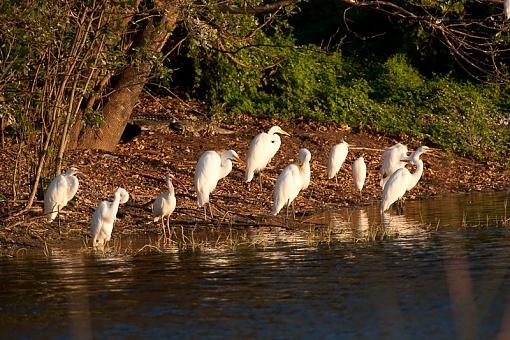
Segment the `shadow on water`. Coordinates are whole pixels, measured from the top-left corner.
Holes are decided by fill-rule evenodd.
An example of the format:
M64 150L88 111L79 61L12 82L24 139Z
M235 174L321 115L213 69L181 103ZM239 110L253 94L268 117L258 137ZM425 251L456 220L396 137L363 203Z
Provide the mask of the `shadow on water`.
M112 246L114 251L93 254L79 246L75 249L52 249L50 257L29 255L0 260L2 287L0 294L0 337L49 337L82 338L144 337L157 338L180 337L238 337L391 338L504 338L510 333L510 242L504 193L449 196L433 200L407 203L404 214L397 215L390 211L383 229L377 206L321 212L301 219L290 229L272 226L224 230L216 228L207 232L192 228L174 229L175 242L164 244L151 239L122 240Z

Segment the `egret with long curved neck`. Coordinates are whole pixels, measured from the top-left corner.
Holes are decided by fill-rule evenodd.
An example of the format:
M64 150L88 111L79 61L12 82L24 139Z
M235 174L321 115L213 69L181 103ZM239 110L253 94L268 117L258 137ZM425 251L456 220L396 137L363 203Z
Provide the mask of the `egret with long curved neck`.
M288 165L279 176L275 185L274 197L273 201L272 214L276 216L284 206L287 206L287 218L288 216L288 206L292 203L299 193L300 191L305 189L309 186L311 173L310 168L311 152L305 148L299 149L299 163L293 163Z
M106 201L102 201L98 206L93 215L91 223L91 230L93 246L95 248L104 248L105 244L111 239L111 235L118 210L120 204L126 203L129 199L129 194L124 188L117 188L113 194L114 197L112 202Z
M209 204L209 208L212 219L213 216L209 201L210 195L215 189L219 180L227 176L232 171L232 159L242 163L237 153L233 150L218 152L210 150L203 153L199 159L196 168L194 178L194 182L197 195L198 207L204 207L204 219L207 219L205 204Z
M283 135L290 136L289 134L278 126L273 126L267 133L263 132L254 137L249 146L246 159L245 182L247 183L252 181L255 173L261 173L272 159L280 148L281 142L280 134ZM259 174L259 184L262 189L262 185L261 176Z
M430 148L426 146L421 146L413 152L409 158L411 163L412 163L416 166L416 170L411 174L409 170L404 167L397 170L392 174L385 185L382 193L381 206L381 213L389 209L390 206L396 201L401 199L407 191L411 190L419 181L424 171L423 161L419 158L423 154L430 151Z

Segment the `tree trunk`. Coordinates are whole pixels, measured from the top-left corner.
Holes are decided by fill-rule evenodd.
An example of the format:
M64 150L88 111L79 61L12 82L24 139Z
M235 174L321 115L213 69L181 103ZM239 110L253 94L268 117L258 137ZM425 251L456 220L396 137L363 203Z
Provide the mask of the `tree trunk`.
M112 84L113 92L107 97L107 101L102 110L103 121L99 129L91 127L82 128L83 124L82 119L77 119L72 134L72 140L69 146L81 149L100 149L108 151L114 150L119 141L135 105L144 86L149 79L155 58L152 57L160 52L171 33L175 28L178 16L176 7L167 5L161 16L159 22L155 22L154 17L148 18L146 27L141 35L134 45L135 51L132 63L123 69Z

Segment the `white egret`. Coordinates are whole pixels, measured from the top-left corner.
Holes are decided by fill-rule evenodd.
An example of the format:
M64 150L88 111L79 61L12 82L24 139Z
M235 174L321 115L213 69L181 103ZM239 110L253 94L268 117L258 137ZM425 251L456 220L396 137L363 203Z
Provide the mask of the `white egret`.
M242 161L234 150L228 150L220 152L212 151L207 151L202 154L198 161L195 172L194 179L195 188L197 193L198 203L199 207L204 207L204 216L206 216L205 204L209 203L209 197L216 187L219 180L227 176L232 171L232 159L242 163ZM209 206L211 217L213 217L211 207Z
M93 215L91 223L91 234L94 248L103 248L106 243L111 239L111 235L118 210L120 204L126 203L129 199L129 194L124 188L117 188L113 194L114 197L112 202L106 201L101 202L96 209Z
M506 20L510 19L510 0L504 0L504 16L505 20Z
M60 212L74 196L78 190L79 184L78 178L75 175L80 172L75 168L71 167L66 170L66 172L59 175L54 178L48 187L44 195L44 214L48 216L48 221L51 223Z
M166 230L167 228L170 235L170 216L173 212L175 210L176 204L175 189L174 191L173 181L180 183L174 175L169 172L165 177L166 182L168 187L168 191L161 193L155 200L152 206L152 212L154 216L154 222L157 222L160 218L163 232L163 236L166 240ZM166 227L164 221L166 216L167 220Z
M297 164L293 163L288 165L279 176L276 182L273 201L272 214L277 215L284 206L287 205L287 217L288 215L288 206L292 203L299 193L302 190L306 189L310 181L310 165L311 155L310 151L305 148L299 149L299 163Z
M364 186L365 181L367 173L366 169L366 165L364 161L364 158L361 156L353 162L352 167L352 173L354 184L356 188L360 192L360 196L361 198L361 193Z
M383 189L390 177L396 170L405 167L405 161L407 161L411 158L407 157L408 149L404 144L398 143L394 145L385 149L383 153L382 158L383 163L379 171L381 176L380 185Z
M281 142L280 134L282 135L291 136L287 132L283 130L278 126L273 126L267 133L263 132L254 137L249 146L246 159L245 182L247 183L252 181L255 173L259 173L265 169L268 164L280 148ZM259 184L262 189L262 181L260 176L259 178Z
M337 174L344 162L347 156L348 152L348 142L343 141L337 144L336 144L330 149L327 166L327 173L328 179L335 177L335 179L338 183Z
M385 211L396 201L401 199L407 191L411 190L419 181L423 172L423 161L419 158L422 154L431 150L426 146L421 146L413 152L409 158L411 163L413 163L416 167L415 172L411 174L409 170L404 167L396 170L390 177L383 189L381 203L381 214Z

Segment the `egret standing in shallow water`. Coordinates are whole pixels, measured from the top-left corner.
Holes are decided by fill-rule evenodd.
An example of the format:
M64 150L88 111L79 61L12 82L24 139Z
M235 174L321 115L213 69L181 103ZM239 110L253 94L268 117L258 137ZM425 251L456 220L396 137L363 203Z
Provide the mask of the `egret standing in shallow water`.
M93 215L91 223L93 248L103 248L108 241L110 241L114 223L116 219L116 215L120 204L126 203L129 199L129 194L124 188L117 188L113 194L114 198L112 202L106 201L102 201L98 206Z
M228 150L220 152L212 151L207 151L202 154L198 161L195 172L194 179L195 188L197 193L197 199L199 207L204 207L204 217L206 220L206 211L205 204L209 203L209 209L211 214L211 218L213 218L212 210L209 201L209 196L215 189L219 180L227 176L232 171L232 160L235 160L241 163L242 162L237 154L234 150Z
M299 163L297 164L293 163L288 165L279 176L276 182L273 202L272 215L277 215L284 206L287 206L287 218L288 216L288 206L292 203L299 193L302 190L306 189L310 182L310 167L311 153L305 148L299 149Z
M354 184L356 188L359 192L361 197L367 173L366 169L366 165L364 161L364 158L361 156L353 162L352 167L352 173Z
M170 216L173 212L175 210L176 204L175 189L174 191L173 181L180 183L177 179L173 174L169 173L165 177L166 182L168 187L168 191L161 193L155 200L152 206L152 212L154 216L154 223L161 219L162 230L164 239L167 239L166 232L167 228L170 237ZM164 221L166 216L167 220L166 227Z
M58 214L60 219L60 210L67 205L67 204L75 195L78 189L79 185L78 179L75 175L80 172L76 168L72 167L65 170L67 171L54 178L48 187L44 195L44 214L48 216L48 221L52 222Z
M283 135L290 136L287 132L283 130L278 126L273 126L267 133L263 132L254 137L249 146L246 159L245 182L247 183L252 181L255 173L261 173L280 148L281 142L280 134ZM262 183L261 174L259 174L259 184L262 189Z
M385 149L382 156L383 163L379 171L381 176L380 185L383 189L390 177L395 171L405 166L405 161L408 161L410 159L407 155L408 151L408 148L400 143L394 145Z
M327 173L328 179L335 177L336 182L338 183L337 177L337 173L338 173L346 158L348 153L348 142L343 141L337 144L336 144L330 149L327 166Z
M381 201L381 214L388 209L396 201L402 199L405 193L413 188L417 184L421 177L423 172L423 162L420 158L421 154L431 151L429 147L425 146L421 146L413 152L409 158L411 163L413 163L416 167L415 172L411 174L409 170L404 167L397 170L392 174L383 189Z

